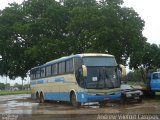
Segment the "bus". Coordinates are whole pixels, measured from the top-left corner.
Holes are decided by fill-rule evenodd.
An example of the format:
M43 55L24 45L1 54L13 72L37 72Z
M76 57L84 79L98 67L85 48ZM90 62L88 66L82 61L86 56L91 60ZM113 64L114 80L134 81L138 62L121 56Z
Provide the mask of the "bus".
M41 103L43 103L47 100L60 101L67 101L69 102L75 107L91 102L99 102L100 105L104 105L109 99L120 98L121 94L121 88L120 90L121 81L120 76L121 78L120 70L117 66L117 63L114 56L109 54L105 54L95 53L97 54L90 53L86 53L84 54L78 54L65 57L51 61L39 66L35 67L30 70L31 86L31 97Z

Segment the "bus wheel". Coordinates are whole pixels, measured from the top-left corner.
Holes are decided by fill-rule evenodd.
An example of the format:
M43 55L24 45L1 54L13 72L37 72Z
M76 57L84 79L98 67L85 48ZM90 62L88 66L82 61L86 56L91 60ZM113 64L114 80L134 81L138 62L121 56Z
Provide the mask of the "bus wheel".
M45 102L44 98L43 93L40 93L40 97L39 101L40 103L44 103Z
M105 107L108 101L103 101L99 102L100 106L101 107Z
M78 102L77 101L75 93L71 93L71 100L70 100L73 107L80 107L81 104Z
M142 103L142 97L140 97L137 101L138 103Z

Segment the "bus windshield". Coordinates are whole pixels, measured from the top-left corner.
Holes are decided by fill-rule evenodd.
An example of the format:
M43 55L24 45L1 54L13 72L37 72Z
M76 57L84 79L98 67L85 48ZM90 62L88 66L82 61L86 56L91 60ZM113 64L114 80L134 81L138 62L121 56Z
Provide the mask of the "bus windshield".
M116 88L120 87L120 79L118 77L118 71L116 66L117 64L114 57L84 57L83 60L83 64L87 66L87 71L86 84L85 84L87 89L109 89Z
M84 65L89 66L117 66L117 65L116 61L114 57L100 57L94 56L96 57L84 57L83 60Z

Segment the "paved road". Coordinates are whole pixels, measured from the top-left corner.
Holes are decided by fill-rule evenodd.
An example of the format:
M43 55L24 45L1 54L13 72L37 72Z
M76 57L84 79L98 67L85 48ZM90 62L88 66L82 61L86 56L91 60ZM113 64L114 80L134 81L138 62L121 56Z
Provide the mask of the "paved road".
M96 104L91 106L83 106L80 108L73 108L69 103L59 102L52 102L41 104L37 103L32 100L31 101L30 95L26 94L22 94L20 95L16 95L0 96L0 114L3 114L0 116L0 120L10 120L6 118L13 118L15 117L15 120L37 120L35 119L42 120L57 120L61 119L70 120L68 119L77 120L87 119L96 120L99 116L97 115L114 114L160 114L160 96L158 96L154 99L144 99L144 101L140 104L135 103L123 104L118 103L120 102L114 103L108 103L105 107L101 108L97 105ZM15 116L10 115L15 114Z

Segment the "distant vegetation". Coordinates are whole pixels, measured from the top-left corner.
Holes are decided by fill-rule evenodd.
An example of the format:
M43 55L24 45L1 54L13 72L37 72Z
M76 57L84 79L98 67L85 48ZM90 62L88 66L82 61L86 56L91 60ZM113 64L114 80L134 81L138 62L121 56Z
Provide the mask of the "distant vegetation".
M3 95L7 95L22 94L30 94L31 93L30 89L30 85L28 84L26 84L23 86L17 83L16 84L12 86L8 83L7 84L1 83L0 84L0 96Z
M126 80L131 82L132 81L139 81L143 82L141 71L140 68L139 70L131 71L127 74Z
M0 84L0 91L5 91L3 90L10 91L18 91L29 90L30 88L30 84L27 84L23 85L23 86L17 83L16 84L12 86L8 83L7 84L1 83Z
M5 91L0 91L0 96L4 95L8 95L21 94L30 94L32 92L30 90L26 90L22 91L23 90L11 91L7 91L9 90Z
M151 73L157 71L156 67L152 67L152 70L149 66L147 69L145 69L141 67L141 68L131 71L127 74L126 79L125 78L126 82L130 83L128 84L137 85L144 85L145 84L146 85L149 81L151 78Z
M0 12L0 75L9 76L11 79L19 76L23 78L25 77L27 72L33 67L54 59L64 56L79 53L91 52L102 53L109 53L115 55L118 63L125 64L128 58L130 58L129 65L131 69L137 69L140 67L147 68L156 67L160 67L159 60L160 62L160 46L153 44L152 45L146 42L147 39L143 36L142 32L144 28L145 22L133 8L123 7L123 0L99 0L99 3L95 0L60 0L60 3L56 0L27 0L21 4L13 3Z

